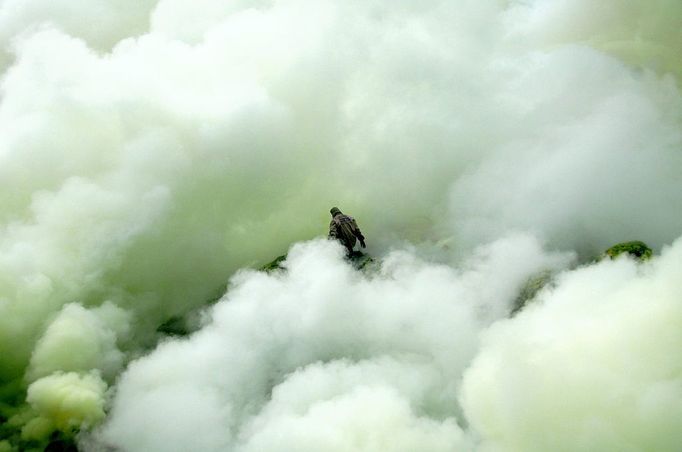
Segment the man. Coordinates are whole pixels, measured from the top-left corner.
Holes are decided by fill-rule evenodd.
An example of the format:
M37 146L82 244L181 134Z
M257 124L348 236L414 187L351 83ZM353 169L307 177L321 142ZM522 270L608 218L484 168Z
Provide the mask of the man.
M330 211L332 218L329 228L329 237L339 240L346 248L349 256L351 255L356 242L356 238L358 239L362 248L366 247L364 238L354 218L343 214L337 207L333 207Z

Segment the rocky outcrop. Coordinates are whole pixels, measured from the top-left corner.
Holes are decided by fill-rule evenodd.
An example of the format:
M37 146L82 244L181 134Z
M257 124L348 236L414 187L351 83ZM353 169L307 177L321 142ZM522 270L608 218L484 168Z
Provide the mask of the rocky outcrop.
M640 261L644 261L650 259L652 256L652 249L647 246L643 241L631 241L617 244L607 249L603 254L603 258L609 257L609 258L613 259L625 253Z
M530 277L522 287L512 306L511 315L513 316L531 302L542 289L546 287L551 287L555 274L551 271L545 270ZM616 244L606 250L596 259L592 262L597 262L607 258L614 259L621 255L625 254L641 262L649 260L653 254L652 249L641 241L630 241Z

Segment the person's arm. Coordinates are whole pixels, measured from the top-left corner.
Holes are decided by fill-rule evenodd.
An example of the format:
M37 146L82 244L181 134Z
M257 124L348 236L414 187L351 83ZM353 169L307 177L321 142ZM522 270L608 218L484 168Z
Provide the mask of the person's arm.
M365 239L359 228L354 218L352 221L353 230L354 234L358 239L362 248L366 248Z
M338 236L336 225L336 224L333 220L330 222L328 238L337 238Z

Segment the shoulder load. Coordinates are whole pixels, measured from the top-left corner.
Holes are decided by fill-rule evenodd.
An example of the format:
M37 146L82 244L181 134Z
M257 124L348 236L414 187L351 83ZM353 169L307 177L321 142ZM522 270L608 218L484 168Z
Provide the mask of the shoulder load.
M356 242L356 236L358 235L359 231L354 218L343 214L339 214L334 217L330 228L330 235L340 240L348 247L352 248Z
M353 248L357 240L360 240L361 246L365 248L364 238L354 218L348 215L343 214L336 206L329 211L332 215L332 220L329 227L329 236L342 242L345 247L347 248L349 253L352 253Z
M357 228L354 218L343 214L341 214L334 217L332 221L335 227L337 237L350 241L355 238L355 232Z

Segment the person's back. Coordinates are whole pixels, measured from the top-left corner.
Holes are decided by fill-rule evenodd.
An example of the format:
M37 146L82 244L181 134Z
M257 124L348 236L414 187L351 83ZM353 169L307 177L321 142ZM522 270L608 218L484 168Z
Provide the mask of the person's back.
M329 228L329 237L339 240L346 248L349 254L351 254L355 245L357 240L359 240L362 247L366 247L363 236L354 218L344 214L337 208L335 207L330 210L332 217Z

